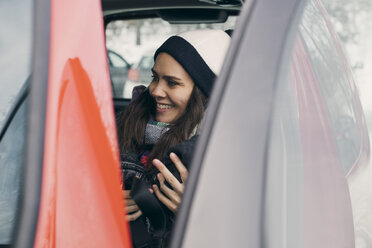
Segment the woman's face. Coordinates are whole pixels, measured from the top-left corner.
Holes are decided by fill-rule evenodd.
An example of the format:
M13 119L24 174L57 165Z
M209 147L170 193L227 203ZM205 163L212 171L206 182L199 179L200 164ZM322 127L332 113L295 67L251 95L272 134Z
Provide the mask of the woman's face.
M166 53L161 53L157 56L153 69L152 67L153 79L149 87L149 92L156 102L156 121L168 123L174 123L184 112L191 95L194 86L194 82L188 74L178 62L173 57Z

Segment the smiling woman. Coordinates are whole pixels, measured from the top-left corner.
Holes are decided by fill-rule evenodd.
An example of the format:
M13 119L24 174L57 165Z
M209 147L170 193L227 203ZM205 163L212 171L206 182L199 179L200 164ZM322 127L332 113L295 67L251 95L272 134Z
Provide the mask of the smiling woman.
M198 135L200 124L203 118L207 103L207 100L211 93L214 81L220 69L230 42L230 36L222 30L206 30L190 31L171 37L158 48L154 55L155 63L152 69L153 78L148 88L140 87L135 88L134 92L137 97L133 97L132 101L121 117L119 124L119 133L123 175L125 186L124 194L127 205L127 217L130 222L134 247L163 247L167 244L174 217L180 204L187 175L187 170ZM220 40L218 47L213 45L214 40Z
M155 64L152 70L153 74L153 79L149 87L150 94L156 102L156 120L161 122L170 123L174 123L184 112L191 94L194 87L194 82L180 64L172 57L166 53L162 53L157 56Z

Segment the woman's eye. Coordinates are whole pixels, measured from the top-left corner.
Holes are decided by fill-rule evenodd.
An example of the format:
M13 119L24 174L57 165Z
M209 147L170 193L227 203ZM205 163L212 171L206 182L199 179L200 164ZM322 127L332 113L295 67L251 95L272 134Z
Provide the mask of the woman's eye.
M168 84L170 87L179 85L180 84L174 81L168 81Z

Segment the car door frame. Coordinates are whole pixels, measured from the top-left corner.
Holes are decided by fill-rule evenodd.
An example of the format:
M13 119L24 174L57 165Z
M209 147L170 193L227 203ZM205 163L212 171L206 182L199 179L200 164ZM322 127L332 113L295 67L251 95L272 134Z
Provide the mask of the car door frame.
M242 9L222 71L216 82L205 119L204 128L195 152L182 205L179 212L172 240L171 247L190 247L194 245L210 247L242 247L262 247L264 240L263 220L264 216L265 183L267 152L271 117L276 87L281 71L288 69L290 56L287 56L292 47L287 40L299 18L304 5L304 1L290 0L279 1L271 0L256 1L246 2ZM274 36L277 42L272 42ZM259 106L260 111L256 113Z
M32 73L30 85L28 113L28 126L27 128L25 165L23 177L22 192L17 215L18 219L14 230L14 247L32 247L34 243L39 210L41 191L42 172L44 151L44 135L46 115L46 104L48 79L49 57L50 27L50 0L34 0L33 45L33 54L31 59Z

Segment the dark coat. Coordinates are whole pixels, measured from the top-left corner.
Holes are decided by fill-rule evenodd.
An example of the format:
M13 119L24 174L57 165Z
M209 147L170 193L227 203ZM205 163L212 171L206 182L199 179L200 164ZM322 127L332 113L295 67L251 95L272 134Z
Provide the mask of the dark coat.
M131 189L131 196L142 211L143 215L135 221L130 223L133 243L134 247L166 247L170 236L171 230L175 217L172 212L159 201L148 189L154 184L160 185L157 178L158 170L154 167L147 170L140 161L140 152L133 151L121 154L121 166L125 189ZM191 162L194 149L198 137L197 135L185 141L170 148L162 159L162 161L171 173L181 182L181 178L177 169L170 159L169 154L173 151L181 160L186 168L190 169Z

